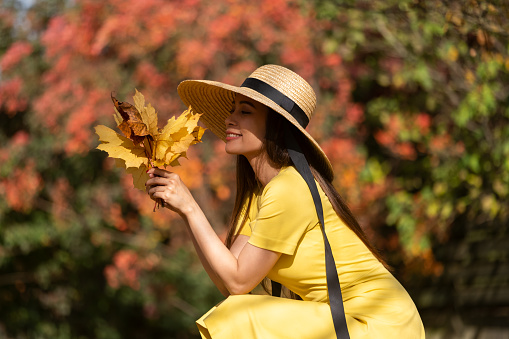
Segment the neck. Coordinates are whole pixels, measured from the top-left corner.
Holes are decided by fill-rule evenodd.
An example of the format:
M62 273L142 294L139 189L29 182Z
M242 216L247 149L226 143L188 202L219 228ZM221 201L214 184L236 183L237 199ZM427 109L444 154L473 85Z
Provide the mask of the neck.
M248 160L252 167L256 177L260 183L264 186L273 178L279 173L280 169L275 167L267 160L266 153L263 153L258 156L252 158Z

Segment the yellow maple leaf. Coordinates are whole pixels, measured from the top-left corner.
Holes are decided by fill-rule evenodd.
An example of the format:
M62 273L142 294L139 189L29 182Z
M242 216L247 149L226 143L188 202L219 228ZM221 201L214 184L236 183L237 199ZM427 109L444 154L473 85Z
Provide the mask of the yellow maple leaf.
M202 141L201 140L201 139L206 129L201 127L196 128L193 131L193 135L195 136L195 140L191 145L195 144Z
M155 165L159 167L160 166L164 166L168 165L173 167L176 166L180 166L180 164L177 159L183 155L180 153L174 154L176 153L168 152L163 160L157 160L155 161Z
M148 167L144 164L139 167L130 167L126 168L126 164L124 160L120 159L115 159L115 163L116 167L123 168L127 171L125 172L131 175L133 179L133 183L134 187L140 190L145 191L146 187L145 186L145 182L149 179L149 175L147 173Z
M117 128L123 121L123 119L120 114L116 108L117 107L114 107L115 113L113 115L115 120L117 124Z
M201 137L205 129L197 125L198 122L201 115L194 113L190 107L189 109L185 111L176 119L174 117L170 118L161 132L156 138L155 142L156 144L154 161L158 164L163 163L170 164L179 158L175 155L186 151L189 146L193 144L201 141Z
M113 130L103 125L99 125L95 127L96 132L99 136L99 139L102 143L96 148L107 152L110 157L124 160L127 167L139 167L144 164L148 163L148 158L146 157L145 148L134 144L133 141L117 133Z
M140 114L142 114L141 113L145 107L145 99L143 95L136 89L135 90L135 94L134 97L133 95L134 105Z
M150 103L145 108L145 99L143 95L139 91L135 90L135 94L133 97L135 104L136 109L139 111L143 122L147 127L150 135L154 136L159 134L158 127L158 118L157 113Z
M157 135L154 142L155 142L154 160L159 161L164 160L167 151L171 146L173 144L173 140L170 133L171 126L175 124L175 118L173 117L168 120L167 125L163 129L160 134Z
M140 168L136 168L132 167L126 169L126 173L131 174L133 178L133 183L134 187L142 191L146 190L145 182L149 179L149 175L147 173L148 167L142 166Z
M197 114L193 114L191 110L187 115L187 120L185 126L179 131L171 135L173 139L179 141L175 141L171 148L171 151L177 153L182 153L186 151L188 147L201 141L201 137L203 136L205 129L197 125L201 115Z
M186 151L191 144L195 139L195 137L191 134L187 134L174 143L171 148L171 152L176 153L181 153Z
M143 112L143 116L145 116L148 123L148 127L151 134L154 135L159 134L158 123L158 118L157 113L154 107L149 103L148 105Z

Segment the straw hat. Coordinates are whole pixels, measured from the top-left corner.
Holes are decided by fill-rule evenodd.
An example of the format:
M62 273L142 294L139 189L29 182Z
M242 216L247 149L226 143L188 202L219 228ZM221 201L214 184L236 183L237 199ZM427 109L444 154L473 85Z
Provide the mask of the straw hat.
M219 82L204 80L187 80L180 83L178 87L178 93L183 102L192 108L195 112L203 114L201 118L211 131L224 141L226 140L226 130L225 119L229 116L236 93L244 95L267 106L282 115L302 133L309 141L317 156L319 163L324 170L327 178L333 178L333 171L329 160L318 144L305 129L316 107L316 96L311 86L300 76L287 68L276 65L264 65L255 70L244 82L240 87L233 86Z

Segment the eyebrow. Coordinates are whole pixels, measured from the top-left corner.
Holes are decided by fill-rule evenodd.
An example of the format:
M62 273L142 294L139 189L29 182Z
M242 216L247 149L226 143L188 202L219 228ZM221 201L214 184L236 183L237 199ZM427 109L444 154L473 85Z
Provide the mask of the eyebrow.
M248 101L240 101L239 104L246 104L254 108L256 108L253 103L252 103Z

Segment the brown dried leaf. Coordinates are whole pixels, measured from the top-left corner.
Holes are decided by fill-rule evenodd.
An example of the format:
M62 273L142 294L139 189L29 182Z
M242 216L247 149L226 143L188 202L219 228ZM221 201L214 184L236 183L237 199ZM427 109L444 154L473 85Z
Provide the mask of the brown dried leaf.
M138 144L142 142L145 136L149 135L149 131L136 107L126 102L120 102L111 94L111 98L117 110L121 116L123 120L118 126L125 136L130 139L136 144Z

